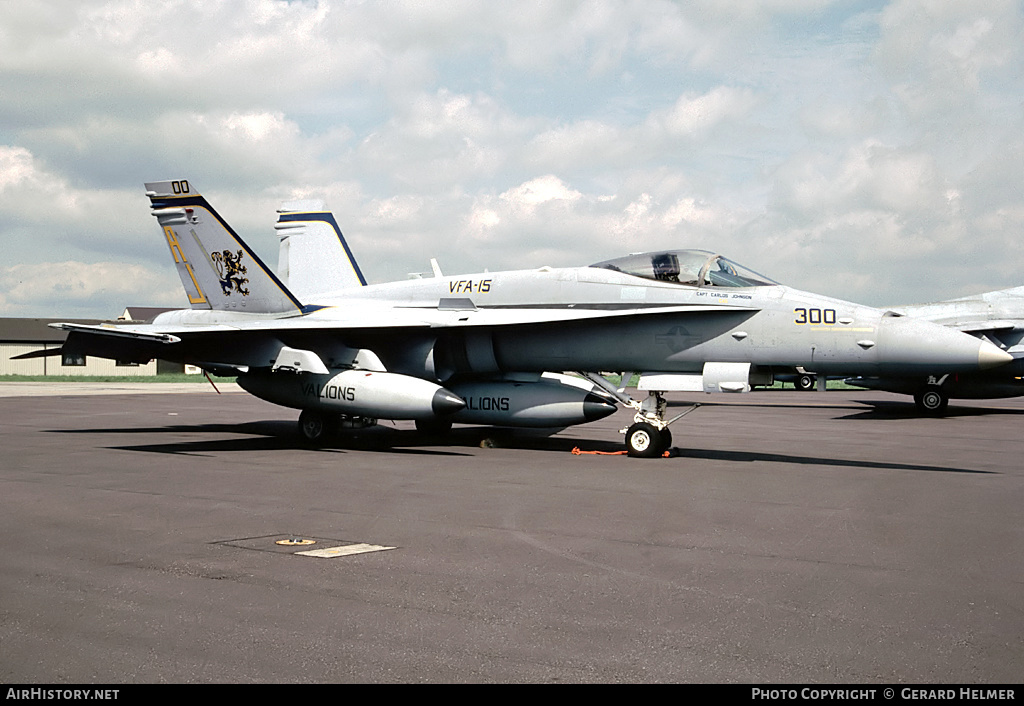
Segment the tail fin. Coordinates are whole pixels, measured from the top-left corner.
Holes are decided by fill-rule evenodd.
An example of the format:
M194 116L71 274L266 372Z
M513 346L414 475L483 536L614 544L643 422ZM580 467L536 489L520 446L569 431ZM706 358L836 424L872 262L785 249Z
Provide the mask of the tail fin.
M299 313L303 308L300 302L188 182L182 180L146 183L147 195L174 259L192 309L230 310L257 313Z
M365 286L366 282L346 241L332 213L319 201L299 201L284 204L278 211L279 217L275 227L280 239L278 272L295 294L308 301L312 296L343 289Z

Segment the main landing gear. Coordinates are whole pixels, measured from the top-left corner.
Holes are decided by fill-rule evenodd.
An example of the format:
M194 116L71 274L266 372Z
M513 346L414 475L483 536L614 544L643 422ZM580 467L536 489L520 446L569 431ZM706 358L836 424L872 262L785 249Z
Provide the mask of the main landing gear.
M797 390L804 391L813 391L816 385L817 378L814 374L804 373L797 376L794 381L794 385Z
M665 420L667 402L661 392L650 391L648 397L642 401L635 400L617 388L600 375L589 373L580 373L586 378L609 393L625 406L636 409L632 425L619 431L625 434L625 441L628 455L637 458L654 458L662 456L672 443L672 434L667 427L701 405L696 404L670 420Z
M450 433L454 424L450 418L440 417L431 417L429 418L415 420L415 427L418 432L426 436L437 437L443 437Z
M309 409L301 411L298 421L298 429L303 441L310 445L317 446L324 444L330 439L341 429L360 429L375 425L378 420L361 417L357 417Z
M314 445L318 445L326 440L338 426L338 415L329 414L313 410L303 410L300 414L298 422L299 431L304 441Z

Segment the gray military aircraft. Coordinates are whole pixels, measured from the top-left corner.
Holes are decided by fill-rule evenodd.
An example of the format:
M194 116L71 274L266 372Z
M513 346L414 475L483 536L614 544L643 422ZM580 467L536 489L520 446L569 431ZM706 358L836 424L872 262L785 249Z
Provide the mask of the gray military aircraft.
M63 351L133 362L157 358L194 364L210 372L236 375L240 386L264 400L301 410L298 429L308 441L318 442L339 426L359 426L380 419L413 419L421 430L443 432L454 422L511 426L567 426L608 416L619 402L635 410L633 424L623 431L630 456L657 457L671 444L667 411L664 391L743 392L771 378L773 370L812 369L820 373L885 377L940 375L975 372L1008 363L1013 357L989 342L940 325L786 287L717 254L692 249L642 253L575 268L549 268L426 278L366 286L356 267L338 291L313 293L303 302L260 259L187 181L147 182L147 194L184 286L191 308L161 314L150 324L106 325L56 324L69 332ZM599 374L603 371L642 371L638 387L649 395L636 401ZM278 230L324 227L321 216L285 209ZM577 371L584 380L548 371Z
M1024 287L1016 287L941 302L897 307L892 308L895 313L940 324L994 344L1014 358L1012 362L989 371L965 373L930 374L926 376L865 376L847 379L848 383L861 387L913 395L918 409L925 414L942 414L951 398L970 399L1003 398L1024 395L1024 291Z

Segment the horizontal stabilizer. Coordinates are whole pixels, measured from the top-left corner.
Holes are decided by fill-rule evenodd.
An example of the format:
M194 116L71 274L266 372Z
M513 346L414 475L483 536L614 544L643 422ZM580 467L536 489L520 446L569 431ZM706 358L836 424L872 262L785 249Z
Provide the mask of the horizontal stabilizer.
M11 357L10 360L22 360L62 355L63 349L58 347L56 348L37 350Z
M112 325L93 325L66 323L51 323L49 327L62 330L114 337L127 338L135 340L168 344L180 342L180 338L171 334L161 333L140 332L140 331Z

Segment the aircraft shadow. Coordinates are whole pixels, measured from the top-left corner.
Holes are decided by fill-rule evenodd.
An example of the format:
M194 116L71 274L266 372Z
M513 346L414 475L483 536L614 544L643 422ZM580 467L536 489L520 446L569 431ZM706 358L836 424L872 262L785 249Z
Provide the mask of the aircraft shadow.
M328 453L343 453L348 450L373 450L400 453L460 456L469 454L444 450L395 448L389 437L401 431L381 426L341 434L321 446L312 446L303 442L296 432L294 421L268 420L235 424L207 424L146 427L59 430L46 430L51 433L72 434L113 434L121 436L134 435L229 434L242 436L230 438L178 441L158 443L117 445L106 447L111 449L155 453L190 455L209 455L226 452L293 450Z
M675 447L669 450L672 457L684 457L705 460L717 460L735 462L749 462L760 461L798 465L817 465L841 467L955 473L978 474L992 474L996 472L971 469L913 464L802 456L756 452L715 451L704 449L690 449Z
M397 454L464 457L475 454L458 449L501 448L567 453L582 447L585 451L606 454L622 453L624 449L622 442L555 436L548 430L506 429L486 427L457 427L442 437L424 435L417 431L380 425L366 429L346 431L321 446L309 446L299 437L292 421L267 420L232 424L173 425L162 427L148 427L45 430L49 433L70 434L133 435L232 434L232 438L181 440L154 443L113 445L105 448L128 451L177 455L210 456L221 453L264 451L304 451L314 453L345 453L349 451L367 451ZM671 447L669 457L749 463L756 461L789 464L955 473L988 474L993 472L950 467L791 455L760 452L728 451Z
M958 400L954 402L941 414L934 417L921 413L913 402L885 400L862 400L858 399L836 404L813 403L814 409L830 409L851 411L851 413L836 419L925 419L967 417L991 415L1024 415L1024 409L992 407L970 407L966 401ZM752 401L746 404L737 403L727 404L715 402L703 402L697 403L699 407L713 407L720 406L789 409L805 406L798 404L775 404ZM669 400L668 407L681 409L694 406L694 402ZM858 408L857 405L871 408L869 409Z
M1008 408L963 406L959 404L951 404L941 414L934 416L925 415L918 411L915 404L897 401L879 400L858 400L858 403L871 409L860 410L838 418L858 420L933 419L1001 415L1024 415L1024 409Z
M309 445L300 438L292 421L267 420L234 424L219 424L173 425L157 427L103 428L45 430L49 433L72 434L168 436L187 434L240 435L225 439L179 440L155 443L113 445L106 448L140 452L191 455L254 451L297 450L328 453L341 453L358 450L403 454L416 454L440 456L472 456L458 448L511 448L569 452L582 443L595 450L618 451L623 448L621 443L585 440L551 436L555 429L510 429L487 427L457 427L444 436L428 436L414 430L396 428L383 425L357 430L345 430L318 446Z
M693 407L695 403L699 408L706 407L747 407L761 409L775 408L782 409L790 409L805 406L800 404L765 403L760 400L751 400L748 402L734 402L730 404L715 402L700 402L668 400L668 408L684 408ZM840 403L829 405L820 403L811 405L817 409L850 409L851 403L844 404Z

